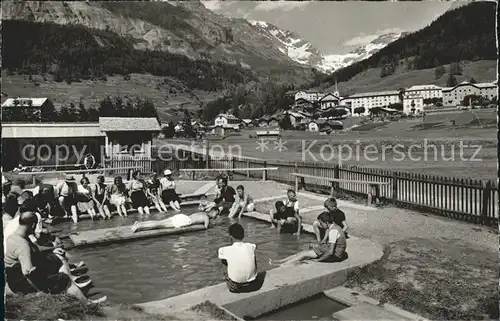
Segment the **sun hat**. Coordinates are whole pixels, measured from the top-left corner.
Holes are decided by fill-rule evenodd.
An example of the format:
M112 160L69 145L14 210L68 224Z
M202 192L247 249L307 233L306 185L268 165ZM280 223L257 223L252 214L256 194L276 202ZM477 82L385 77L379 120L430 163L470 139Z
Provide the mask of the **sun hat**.
M76 182L76 180L73 175L66 175L65 177L65 181L68 182Z
M167 176L172 174L171 170L167 169L164 171L164 176Z

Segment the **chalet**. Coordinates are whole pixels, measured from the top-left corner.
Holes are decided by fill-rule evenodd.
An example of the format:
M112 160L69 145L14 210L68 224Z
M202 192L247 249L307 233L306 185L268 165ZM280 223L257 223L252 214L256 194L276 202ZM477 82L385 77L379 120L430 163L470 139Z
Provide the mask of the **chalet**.
M106 158L121 159L133 156L150 159L153 134L160 132L161 128L156 118L140 118L100 117L99 122L87 123L2 123L2 151L4 168L8 170L20 164L27 166L74 164L83 162L83 156L93 155L97 162L104 163Z
M319 101L320 107L322 110L325 109L338 106L340 103L340 98L338 94L339 93L332 94L334 93L327 93L327 94L320 98Z
M214 121L214 125L218 125L225 126L229 125L232 127L238 126L241 124L241 120L233 115L229 114L218 114Z
M301 123L301 120L305 117L300 113L291 111L287 111L286 116L284 117L288 116L290 120L291 125L295 128L296 127Z
M99 129L105 136L105 150L106 156L113 159L118 158L126 158L132 156L139 156L148 159L152 157L152 145L153 135L162 131L157 118L152 117L148 118L132 117L99 117Z
M32 122L41 121L43 117L43 111L50 110L55 110L54 105L50 99L46 98L9 98L4 101L1 106L2 108L2 121L4 122L8 121L23 122L30 121Z
M310 102L315 102L319 100L323 95L322 93L315 91L300 91L295 94L295 101L298 101L299 99L303 99Z
M242 124L247 127L254 125L253 124L253 120L251 119L242 119Z

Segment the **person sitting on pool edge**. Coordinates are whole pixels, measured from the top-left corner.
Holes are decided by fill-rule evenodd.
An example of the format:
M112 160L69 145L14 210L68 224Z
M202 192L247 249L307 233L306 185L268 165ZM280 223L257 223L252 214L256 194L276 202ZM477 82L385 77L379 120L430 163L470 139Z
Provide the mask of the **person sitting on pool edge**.
M270 213L271 224L271 228L277 227L277 233L280 234L283 227L295 226L295 223L297 226L297 232L294 233L294 235L300 235L302 226L302 220L299 214L292 207L288 207L281 201L276 201L275 206L276 210L271 210Z
M331 220L331 217L326 211L318 216L318 221L322 228L327 229L327 243L316 244L311 247L311 249L297 253L284 259L273 261L271 258L269 261L270 265L295 265L307 260L315 262L340 262L345 260L348 256L346 250L346 245L347 247L345 236L343 230Z
M332 197L329 198L324 201L324 206L328 213L331 217L334 223L342 228L345 234L346 239L349 238L347 233L348 227L346 222L346 218L344 212L338 209L336 199ZM318 243L325 243L327 238L326 229L322 228L318 220L313 221L313 229Z
M206 230L210 227L210 222L219 216L219 211L216 207L207 213L205 212L197 212L190 215L182 214L177 214L173 216L163 220L155 221L148 221L140 222L136 221L132 227L132 231L133 233L141 231L159 229L172 229L185 227L199 224L203 224Z
M228 185L228 179L227 175L223 175L225 176L220 176L217 180L217 186L219 190L214 202L218 208L221 214L228 213L233 205L235 201L236 192L233 187Z
M236 191L237 189L237 195L236 199L231 208L228 217L231 218L237 216L238 218L242 216L243 212L250 212L254 211L255 207L255 205L252 197L247 193L245 193L243 185L238 185Z
M219 248L218 253L218 257L227 268L224 273L227 286L230 292L235 293L250 292L258 289L257 272L257 265L255 252L256 244L243 242L244 236L244 229L239 223L234 223L228 227L228 232L232 240L232 245Z

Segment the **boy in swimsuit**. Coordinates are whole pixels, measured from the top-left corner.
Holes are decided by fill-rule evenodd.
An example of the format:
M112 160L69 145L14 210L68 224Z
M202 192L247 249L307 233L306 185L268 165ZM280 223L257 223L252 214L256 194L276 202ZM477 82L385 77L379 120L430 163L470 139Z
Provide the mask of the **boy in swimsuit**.
M271 210L270 212L271 226L269 227L273 228L277 227L277 233L280 234L282 227L287 226L293 225L297 224L297 231L293 234L299 236L301 231L302 225L302 220L300 216L297 211L295 211L293 207L288 207L281 201L276 201L275 206L276 210Z
M345 213L338 208L336 198L331 197L324 201L324 206L331 218L333 222L337 225L341 227L344 232L346 238L349 238L347 233L348 229ZM318 219L313 222L314 235L315 234L318 243L325 243L327 238L326 230L320 223Z
M204 225L207 230L210 226L210 222L219 216L219 211L216 207L207 213L205 212L199 212L189 215L181 214L177 214L173 216L163 220L155 221L135 222L132 228L133 233L141 231L157 229L172 229L195 225Z

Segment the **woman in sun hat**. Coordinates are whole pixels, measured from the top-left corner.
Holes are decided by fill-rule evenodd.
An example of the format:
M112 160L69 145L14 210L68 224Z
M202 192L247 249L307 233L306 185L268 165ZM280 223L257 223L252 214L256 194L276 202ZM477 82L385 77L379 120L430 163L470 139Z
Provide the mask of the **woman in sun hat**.
M180 203L181 201L177 194L175 190L176 185L173 179L171 170L167 169L164 172L164 177L160 181L162 193L161 191L161 197L165 204L169 204L176 212L180 212Z
M66 175L65 180L57 185L56 187L59 197L58 196L59 203L63 209L65 213L65 218L69 217L68 216L68 210L71 212L74 223L78 223L77 204L77 195L78 187L75 179L73 175Z

